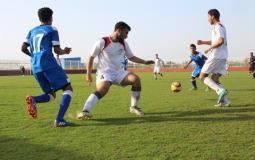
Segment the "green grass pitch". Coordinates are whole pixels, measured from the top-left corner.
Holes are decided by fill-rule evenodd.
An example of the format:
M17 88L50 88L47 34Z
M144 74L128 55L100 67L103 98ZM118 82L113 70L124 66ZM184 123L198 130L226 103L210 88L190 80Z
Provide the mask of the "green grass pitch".
M76 124L71 127L53 129L53 122L58 110L58 105L62 91L57 92L58 98L53 102L38 105L38 119L34 120L28 116L23 98L28 94L36 95L42 92L32 76L24 76L0 77L0 155L0 159L15 159L62 160L81 159L85 160L94 159L98 160L113 159L119 160L136 159L152 160L157 159L195 159L218 159L245 159L255 159L255 81L245 72L232 72L221 80L229 92L229 96L233 106L225 108L217 108L213 106L218 98L214 91L205 92L205 85L198 80L198 91L188 91L192 87L188 78L191 73L164 73L164 79L154 80L152 73L138 73L142 81L142 91L140 105L146 114L142 119L129 113L130 97L130 87L123 87L112 86L108 95L102 99L92 111L94 118L88 121L79 121L75 119L76 112L81 110L88 95L95 90L95 84L88 86L85 82L85 75L69 75L74 91L72 102L65 118ZM183 88L180 93L172 93L169 88L172 81L181 81Z

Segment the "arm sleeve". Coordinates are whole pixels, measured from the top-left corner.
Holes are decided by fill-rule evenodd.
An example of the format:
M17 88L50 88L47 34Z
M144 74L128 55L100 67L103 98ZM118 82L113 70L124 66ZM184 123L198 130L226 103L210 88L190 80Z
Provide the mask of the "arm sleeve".
M216 26L216 32L219 37L220 38L224 38L225 40L225 31L224 27L219 24L219 25Z
M199 52L198 56L201 58L203 57L203 54Z
M59 46L60 44L59 40L59 36L57 28L53 27L52 36L52 45L55 46Z
M125 56L128 58L130 58L134 56L134 55L127 42L125 41L124 40L125 45L126 53L125 51Z
M93 46L90 51L89 55L95 58L96 57L100 54L105 44L104 40L102 39L101 39L97 41Z
M30 30L26 37L26 39L24 43L26 43L29 47L30 43L31 32Z

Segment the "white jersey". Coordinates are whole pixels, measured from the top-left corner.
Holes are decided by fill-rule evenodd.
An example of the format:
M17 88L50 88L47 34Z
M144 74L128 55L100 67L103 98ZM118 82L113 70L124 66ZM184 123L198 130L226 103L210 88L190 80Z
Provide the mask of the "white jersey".
M220 23L217 23L217 24L213 26L212 31L211 39L212 45L217 41L218 41L220 37L223 38L224 38L224 43L220 46L217 48L212 49L211 53L210 51L209 54L208 59L222 59L226 60L228 57L227 40L226 30L225 26Z
M163 61L159 58L155 58L154 61L155 62L154 67L161 67L161 62Z
M122 63L125 55L128 58L130 58L134 56L127 42L125 41L124 40L124 45L118 42L113 42L111 41L105 48L105 40L103 39L101 39L97 41L93 47L90 52L90 56L94 57L98 57L98 63L97 70L100 72L111 71L115 72L117 71L124 70L124 67Z

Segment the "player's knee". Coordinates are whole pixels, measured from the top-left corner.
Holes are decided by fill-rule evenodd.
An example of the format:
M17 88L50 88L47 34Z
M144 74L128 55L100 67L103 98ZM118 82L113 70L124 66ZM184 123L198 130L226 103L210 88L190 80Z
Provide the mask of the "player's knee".
M202 73L199 75L199 79L203 81L204 81L204 80L208 75L209 74Z
M64 91L68 90L73 92L73 88L72 88L71 84L68 85L63 88L63 92Z
M140 81L141 82L139 77L137 76L135 76L135 82L139 83L140 85Z
M71 85L71 84L68 85L63 88L63 95L69 95L71 98L73 93L73 89Z
M50 96L50 101L52 101L56 99L56 93L55 92L51 92L47 94Z
M111 82L106 81L98 84L97 85L97 89L95 90L103 96L106 94L107 94L107 93L109 89L112 84Z
M199 78L200 80L204 81L205 77L205 76L200 75Z
M93 94L99 99L103 98L105 94L101 94L99 91L95 91Z
M133 81L135 86L141 86L141 82L139 77L136 75L133 76Z
M63 95L70 95L68 96L72 97L73 91L71 90L65 90L63 93Z
M101 88L96 91L96 92L100 93L100 94L102 97L107 94L107 93L109 89L109 87L107 86L102 86L104 87L99 87Z
M99 99L100 99L106 95L108 91L108 89L106 88L101 88L101 89L94 92L94 93L98 98Z
M211 78L214 82L219 83L219 77L216 75L212 75Z
M218 82L218 79L214 77L211 77L211 78L214 82Z

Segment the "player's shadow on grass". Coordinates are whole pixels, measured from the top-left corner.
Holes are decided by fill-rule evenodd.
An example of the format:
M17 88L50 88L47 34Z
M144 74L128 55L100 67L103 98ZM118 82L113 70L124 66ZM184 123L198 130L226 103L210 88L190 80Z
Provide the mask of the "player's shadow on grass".
M143 117L133 117L113 118L109 118L93 119L93 121L100 122L92 125L97 125L101 126L106 125L120 125L146 123L170 122L181 122L179 121L188 122L218 122L239 121L244 121L255 120L255 113L255 108L250 108L251 105L247 104L248 108L232 108L216 109L214 108L210 109L206 109L195 111L184 111L164 112L148 113ZM248 115L252 113L254 114L254 115Z
M238 104L231 105L231 108L236 107L255 107L255 103L253 104L242 104L238 105Z
M230 93L232 91L245 92L254 92L255 90L254 88L251 88L247 89L229 89Z
M54 160L61 159L65 159L69 160L74 159L84 159L88 160L92 159L96 159L96 157L94 157L85 153L82 153L82 155L78 155L71 151L72 150L66 150L62 148L60 149L56 148L58 147L53 147L47 146L40 144L34 144L30 143L28 139L22 139L12 138L1 136L0 139L0 146L1 160L20 159L28 160L31 159L43 160L50 159Z
M0 89L16 90L21 90L25 88L26 89L36 89L40 87L34 86L29 86L23 85L25 86L0 86Z

